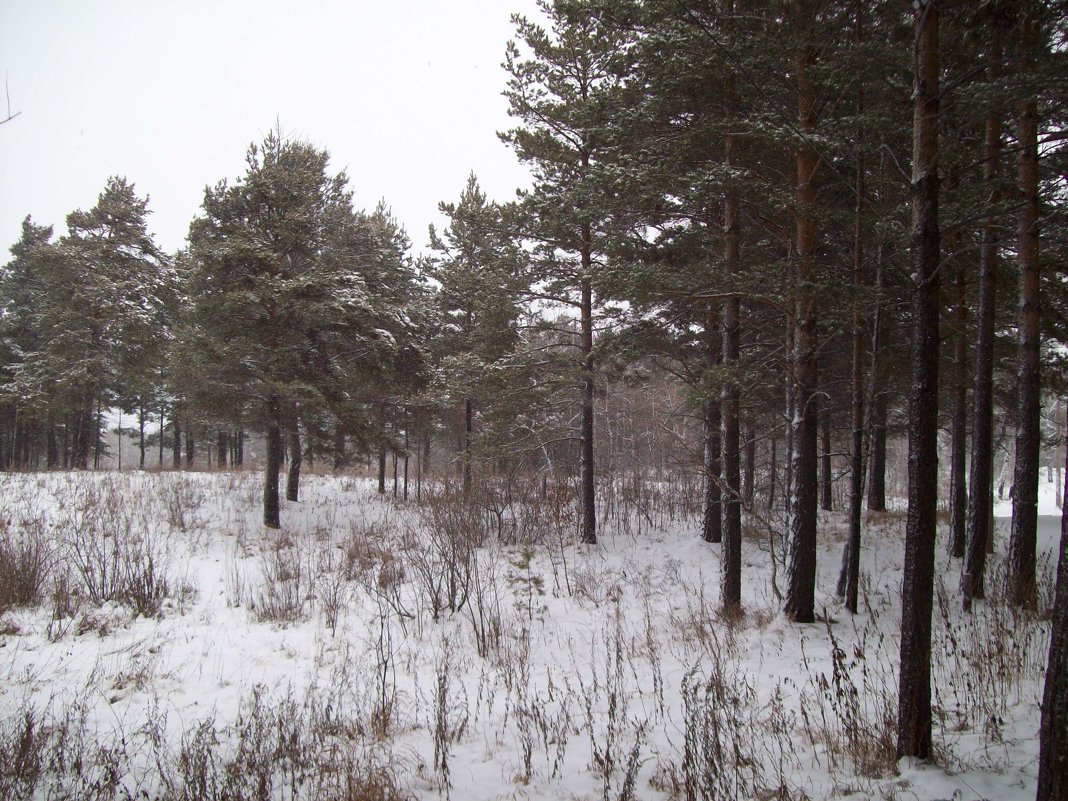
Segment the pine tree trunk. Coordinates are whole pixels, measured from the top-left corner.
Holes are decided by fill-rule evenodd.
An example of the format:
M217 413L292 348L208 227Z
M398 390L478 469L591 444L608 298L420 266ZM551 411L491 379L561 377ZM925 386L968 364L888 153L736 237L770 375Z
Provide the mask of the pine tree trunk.
M243 466L244 445L245 433L243 429L239 429L237 433L236 454L234 461L235 466L239 467Z
M279 473L281 466L282 443L280 428L276 422L272 422L267 429L265 481L264 486L263 506L264 514L264 525L269 528L280 529Z
M888 407L887 396L884 391L878 391L872 404L871 451L868 487L867 508L871 511L886 511L886 473L887 419Z
M185 435L185 459L187 467L193 467L195 456L195 438L191 428L187 427Z
M473 469L472 464L473 403L472 399L466 398L464 404L464 411L465 425L462 456L463 462L463 493L465 497L470 496Z
M991 112L986 117L983 172L988 211L982 230L978 285L977 331L974 362L973 397L972 447L964 566L961 583L963 608L969 610L973 599L985 597L985 570L988 544L992 543L993 520L991 514L993 473L993 356L996 308L996 271L998 256L999 227L996 213L998 172L1001 148L1001 127L997 113Z
M865 193L865 165L862 144L864 131L862 127L857 131L856 182L856 198L854 218L853 283L857 298L854 302L852 320L851 374L850 378L852 435L851 439L848 532L838 586L838 594L844 597L847 610L854 615L858 610L859 569L861 544L861 516L864 485L864 343L861 311L859 304L860 291L863 284ZM858 4L855 26L855 41L860 46L863 36L861 9L863 5ZM857 107L858 117L864 113L864 88L862 84L858 91Z
M723 521L723 547L721 567L721 602L724 611L729 613L741 608L741 516L739 392L736 375L740 356L740 302L737 295L732 294L724 301L723 324L723 357L728 372L722 395L723 466L725 486L725 499ZM739 199L737 187L731 182L726 192L724 206L724 271L728 290L732 287L740 268ZM725 167L729 171L736 165L736 144L735 136L727 135L725 143ZM728 110L728 125L733 114Z
M592 269L590 225L584 225L582 233L583 243L581 255L583 275L581 290L581 312L580 316L581 346L583 361L583 378L581 440L582 449L581 470L582 523L581 542L593 545L597 541L596 526L594 459L594 384L592 294L592 286L588 277Z
M815 294L811 283L815 280L816 225L815 215L817 154L807 142L799 145L796 154L797 181L796 235L797 261L793 329L794 347L793 370L793 449L791 501L791 537L784 611L795 622L813 622L815 618L815 602L818 484L817 467L817 439L818 425L815 397L817 386L817 335ZM799 111L798 121L800 129L810 135L815 131L815 93L809 72L815 64L815 49L806 43L795 55Z
M1062 509L1059 555L1052 620L1050 645L1041 710L1037 801L1061 801L1068 797L1068 509ZM1063 475L1068 483L1068 468Z
M912 381L909 397L909 439L908 508L903 576L898 713L897 755L926 759L932 754L930 661L937 499L937 415L939 332L939 278L940 242L938 209L939 47L939 0L919 0L914 4L915 54L912 191L913 310Z
M777 480L777 470L778 466L777 461L777 436L773 436L770 443L769 466L768 493L767 497L766 510L769 514L774 508Z
M404 431L404 447L403 470L403 499L407 502L409 493L409 432L407 422Z
M1040 435L1040 293L1039 288L1037 103L1032 95L1020 104L1017 123L1020 152L1018 166L1018 189L1022 202L1019 214L1017 256L1019 267L1019 298L1016 436L1012 525L1009 546L1009 599L1016 606L1030 606L1034 604Z
M953 365L954 369L951 417L950 478L949 502L950 506L950 555L955 558L962 558L965 553L967 497L966 467L967 455L966 447L967 429L967 379L968 373L966 355L967 350L966 331L967 322L966 287L964 269L959 259L955 257L954 281L953 285L954 343Z
M825 511L833 511L833 481L832 448L831 436L832 432L832 421L830 411L825 405L822 415L820 415L822 441L821 466L821 508Z
M746 429L745 439L742 495L747 508L752 508L754 502L755 482L756 436L756 430L751 426Z
M340 423L334 432L333 457L333 470L337 471L341 469L345 466L346 462L345 450L346 446L346 437Z
M722 539L722 492L721 488L722 470L721 460L722 452L721 430L722 420L720 399L713 392L710 385L704 390L709 393L703 404L704 450L704 496L702 530L704 542L720 543ZM706 358L710 369L720 363L722 357L717 316L711 305L706 318L705 330L706 336Z
M101 401L98 396L96 400L96 405L95 412L92 417L93 447L93 470L99 469L99 466L103 441L102 432L102 418L103 418Z
M173 436L172 443L172 465L175 470L181 468L181 445L182 431L179 417L176 409L172 413L172 432Z
M295 502L299 501L299 491L300 475L303 459L303 453L299 429L297 421L293 419L289 433L289 440L290 460L286 488L286 497L288 501Z
M146 413L144 404L139 404L138 415L139 439L139 469L144 470L146 463L146 450L145 435Z
M229 440L227 432L220 428L217 432L217 449L218 455L217 464L217 468L221 470L226 469L229 449Z
M58 439L56 435L56 425L53 412L49 411L46 424L47 428L46 435L46 468L50 470L56 469L59 465L60 457Z

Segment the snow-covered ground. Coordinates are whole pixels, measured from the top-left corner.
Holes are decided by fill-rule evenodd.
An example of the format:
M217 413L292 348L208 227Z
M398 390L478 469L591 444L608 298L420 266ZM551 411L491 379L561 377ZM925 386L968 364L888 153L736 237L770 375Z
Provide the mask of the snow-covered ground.
M51 573L38 606L6 611L0 627L0 790L15 798L32 783L14 781L20 744L32 741L46 758L33 784L37 798L224 798L364 798L327 774L332 763L381 774L410 797L463 799L780 798L1024 799L1034 797L1039 705L1050 628L1043 615L1015 614L1002 602L1005 520L987 584L989 599L968 616L959 611L959 569L940 546L934 633L935 765L893 761L903 515L871 515L864 531L861 614L851 617L833 593L843 539L839 514L822 519L817 606L826 619L814 625L795 625L779 616L771 552L780 553L774 522L748 518L743 555L745 617L731 621L718 615L719 547L700 541L697 521L658 486L632 505L618 504L603 513L602 542L594 548L570 544L575 512L563 498L536 499L498 516L454 502L396 504L359 479L307 476L300 503L285 503L280 533L259 525L259 476L250 473L0 475L0 513L6 542L38 538L48 543ZM1060 529L1051 486L1045 486L1040 527L1042 609L1048 609L1053 571L1050 553ZM126 598L94 603L89 591Z

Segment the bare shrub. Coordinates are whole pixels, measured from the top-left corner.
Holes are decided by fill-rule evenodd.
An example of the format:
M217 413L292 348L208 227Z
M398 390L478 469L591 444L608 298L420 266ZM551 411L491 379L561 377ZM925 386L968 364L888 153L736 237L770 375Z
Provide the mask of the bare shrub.
M95 485L85 483L72 485L72 498L61 521L64 553L74 575L80 579L81 590L97 606L113 600L131 606L136 613L151 616L157 615L176 584L169 575L170 554L162 538L150 534L143 521L137 526L130 506L125 502L119 489L110 483Z
M38 602L51 570L53 555L53 547L42 515L22 517L15 523L0 519L0 614L8 608L33 606Z
M443 643L441 657L437 664L432 703L434 715L432 728L434 740L434 768L448 799L451 787L449 758L452 745L460 741L466 729L468 722L466 698L463 703L458 703L453 690L453 674L455 670L455 656L451 641L447 640Z
M882 778L896 774L897 699L894 690L894 679L887 655L876 646L869 645L869 638L880 641L877 629L870 625L862 629L848 654L834 633L830 623L825 622L831 653L831 670L829 676L812 668L805 654L803 660L810 677L809 687L803 691L800 708L805 730L813 747L823 746L829 772L856 779Z
M187 531L201 526L200 510L206 498L203 489L190 477L179 474L169 474L162 477L164 483L162 488L161 497L166 514L168 525L182 531Z
M747 798L775 799L782 801L807 798L801 789L791 785L789 778L799 766L791 737L792 721L783 704L781 687L777 687L763 715L754 679L735 665L713 631L700 667L695 666L684 677L682 685L683 715L683 758L680 778L671 781L681 787L686 801Z
M303 618L305 601L311 590L311 575L299 549L284 536L271 543L261 556L262 585L254 604L255 617L261 621L294 622Z
M148 798L164 801L253 801L310 798L326 801L401 801L408 798L399 778L402 767L388 751L361 739L360 729L337 705L312 693L302 700L288 694L274 700L263 687L256 687L242 702L235 721L221 724L212 716L176 734L179 745L175 748L168 743L166 718L157 711L150 713L146 724L134 732L102 732L91 726L88 705L78 700L56 713L24 707L9 719L0 721L0 797L8 801L29 801L40 798L95 801Z
M419 525L406 527L401 543L406 571L412 578L418 591L422 608L429 612L434 622L438 622L443 612L455 613L463 609L469 598L476 559L476 550L485 542L488 532L484 515L477 507L455 492L429 498L419 510Z
M345 565L337 562L330 549L321 552L319 556L315 581L315 594L331 634L335 635L340 616L349 598L349 587L347 582Z

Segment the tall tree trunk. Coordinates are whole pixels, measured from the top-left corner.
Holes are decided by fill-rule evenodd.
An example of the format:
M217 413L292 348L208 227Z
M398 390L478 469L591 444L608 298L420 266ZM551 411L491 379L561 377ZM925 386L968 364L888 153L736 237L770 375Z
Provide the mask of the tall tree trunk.
M1009 546L1009 599L1016 606L1030 606L1034 603L1040 434L1040 310L1038 232L1038 192L1037 103L1032 93L1018 106L1017 137L1020 148L1018 167L1018 190L1022 203L1019 213L1017 257L1019 268L1018 356L1015 459L1012 525ZM1034 22L1025 10L1023 28L1023 48L1030 48ZM1024 73L1029 73L1032 67L1029 55L1024 56Z
M92 417L93 447L93 470L99 469L102 444L102 418L103 418L101 401L97 397L95 412Z
M181 468L181 451L182 431L180 423L180 419L176 409L172 410L172 432L173 436L172 443L172 465L175 470Z
M56 433L56 424L54 418L54 413L50 410L48 414L46 425L47 426L46 437L46 467L50 470L56 469L59 465L60 458L59 445Z
M303 453L298 422L294 419L291 425L289 433L289 440L290 462L287 476L286 497L288 501L295 502L299 501L299 491L300 475L303 459Z
M229 449L229 440L228 433L223 429L217 430L217 449L218 455L217 464L217 468L221 470L227 466L227 462Z
M187 467L193 467L195 456L195 437L192 428L187 426L185 434L185 459Z
M281 467L282 457L282 441L280 428L277 422L273 422L267 427L266 462L263 503L264 517L264 525L269 528L280 528L279 472ZM277 420L277 409L272 415L273 420Z
M386 411L384 403L380 403L378 410L380 432L381 440L378 453L378 479L377 490L378 494L383 495L386 493L387 446L386 433Z
M146 450L145 435L146 413L144 403L139 403L138 414L139 444L139 469L144 470L146 462Z
M407 422L406 421L404 432L404 447L403 470L403 499L407 502L409 493L409 431Z
M1068 509L1062 509L1060 544L1050 643L1041 711L1037 801L1061 801L1068 797ZM1068 483L1068 468L1063 475Z
M237 435L236 454L234 461L235 466L239 467L243 466L244 445L245 433L243 429L238 429Z
M858 610L859 567L861 544L861 517L864 483L864 386L863 382L864 344L860 298L863 281L865 192L864 129L858 125L856 165L856 197L854 217L853 285L856 296L853 302L850 382L852 434L851 438L848 522L848 533L838 585L838 594L844 597L847 610L854 615ZM855 41L859 47L863 40L863 3L858 3L855 20ZM862 83L858 90L857 105L858 117L862 117L864 110L864 87Z
M744 455L742 471L742 500L747 509L751 509L754 503L755 481L756 437L756 431L749 423L746 428L743 453Z
M740 357L740 302L737 294L729 294L723 304L723 355L728 374L722 391L723 465L725 487L725 500L723 520L723 548L721 566L721 601L724 611L730 612L741 608L741 509L739 391L736 376ZM732 290L740 268L739 195L737 185L731 180L725 193L723 230L724 234L724 273L728 291ZM736 166L737 141L735 136L728 134L725 139L725 167L728 173ZM733 110L729 104L727 116L728 127L733 119ZM733 12L733 4L729 4L728 15Z
M1001 147L1001 127L998 114L992 111L987 114L985 126L983 174L987 211L982 230L979 271L976 345L974 358L972 444L966 539L966 551L961 584L964 610L970 609L972 599L985 597L985 569L988 546L992 541L993 522L991 513L993 472L993 358L996 306L996 275L999 235L997 204L999 197L997 186Z
M470 495L473 469L472 462L473 405L473 401L470 397L464 400L464 413L465 425L462 456L463 464L463 493L465 497Z
M796 152L797 185L796 212L797 275L793 313L794 358L793 363L793 456L791 500L791 536L784 612L795 622L813 622L815 615L818 480L817 471L817 409L814 401L817 387L817 329L815 291L812 285L815 280L816 226L815 214L817 154L807 141L800 144ZM815 48L807 43L798 50L795 59L800 129L810 137L816 129L815 93L810 74L815 62Z
M334 432L333 457L333 467L334 471L338 471L344 467L346 463L346 457L345 453L346 445L346 436L340 422Z
M940 239L938 206L939 192L937 155L939 128L939 0L917 0L913 7L915 36L912 195L913 306L912 381L909 397L909 440L908 507L903 575L897 743L897 755L927 759L932 751L930 661L937 499L937 413L939 334L939 281Z
M592 267L592 236L589 224L583 224L582 231L581 263L582 268L580 321L581 337L581 349L583 360L583 378L581 440L582 449L581 466L582 527L581 532L581 541L590 544L597 543L596 526L594 457L594 368L593 345L592 290L590 278Z
M819 417L821 425L821 438L822 442L821 449L821 508L825 511L833 511L832 427L832 420L828 402L823 407L823 412Z
M720 399L709 384L705 389L708 394L703 404L704 470L704 494L702 532L704 541L719 544L722 540L722 490L721 486L722 472L722 443L721 434L722 416ZM707 365L710 370L721 362L722 355L718 320L714 305L710 304L705 323Z
M953 292L954 344L953 364L954 368L951 416L950 479L950 553L953 558L964 557L966 538L967 487L966 477L967 395L967 307L965 273L959 257L955 255ZM959 246L960 236L954 236L955 244ZM955 245L954 252L960 248Z
M868 482L867 508L871 511L886 511L886 465L888 398L885 390L878 389L872 400L871 411L871 423L870 462Z
M766 507L766 511L770 513L774 508L777 479L777 436L773 435L770 443L769 466L768 493Z

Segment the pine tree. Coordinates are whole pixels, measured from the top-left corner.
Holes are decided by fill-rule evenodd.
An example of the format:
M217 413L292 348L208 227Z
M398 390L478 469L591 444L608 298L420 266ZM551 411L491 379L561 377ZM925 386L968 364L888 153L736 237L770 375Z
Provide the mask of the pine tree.
M605 188L605 159L610 150L608 121L614 111L628 50L628 36L592 17L586 4L569 0L541 1L539 6L551 22L549 31L518 15L513 18L525 56L516 41L510 42L505 66L511 76L507 92L511 113L522 125L502 135L522 161L532 164L535 186L522 200L521 235L534 244L534 282L540 295L549 302L572 309L579 319L580 414L582 541L596 543L594 448L594 399L596 380L595 328L597 311L604 298L598 297L597 288L609 218L609 198Z
M439 210L450 219L441 236L431 226L430 235L431 247L437 254L429 273L440 285L437 297L441 316L441 330L436 343L442 355L442 390L446 398L458 400L463 410L463 430L461 440L463 492L469 494L472 482L474 425L475 415L496 401L493 380L500 368L502 360L514 352L518 344L519 253L505 226L500 208L487 200L472 172L458 203L440 203Z
M931 751L930 642L934 579L934 554L937 490L937 439L939 264L940 256L938 158L939 116L939 0L925 0L914 7L915 48L914 53L915 92L914 98L912 183L913 191L913 301L912 382L909 398L909 488L902 598L897 755L928 759Z
M248 151L246 174L232 185L224 181L206 190L202 213L190 228L192 321L183 344L183 364L206 379L193 403L223 399L247 415L247 420L268 437L264 492L264 523L269 527L279 527L278 472L281 466L283 430L294 431L309 410L343 402L347 391L356 392L363 369L381 371L397 350L402 321L386 301L397 289L390 284L394 272L392 245L382 212L378 218L353 213L345 173L329 176L327 152L273 133Z

